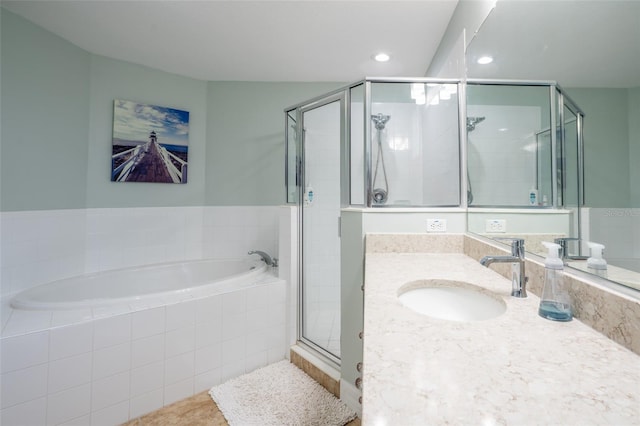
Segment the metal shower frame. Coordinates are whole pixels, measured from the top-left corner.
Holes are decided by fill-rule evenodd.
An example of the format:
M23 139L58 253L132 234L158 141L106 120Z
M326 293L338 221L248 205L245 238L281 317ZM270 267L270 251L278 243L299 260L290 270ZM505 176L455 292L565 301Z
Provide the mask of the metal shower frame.
M303 142L303 131L299 131L304 112L339 100L341 104L341 180L340 184L341 198L341 207L372 208L376 209L394 207L373 204L372 160L372 130L368 117L372 116L371 99L372 83L391 83L456 84L458 100L459 166L459 207L468 209L467 156L467 108L466 91L467 83L492 85L549 86L550 100L550 129L557 129L559 124L564 125L564 111L563 106L567 105L577 116L578 184L578 207L584 206L584 171L583 134L582 130L584 114L555 81L536 81L472 79L396 78L367 78L347 85L300 103L285 108L285 199L288 204L303 206L304 186L303 166L305 156ZM363 126L364 186L361 194L363 203L354 203L351 181L352 175L351 146L352 110L352 89L363 86ZM563 152L558 153L558 146L562 151L564 143L564 132L559 132L562 140L558 140L557 132L551 131L552 166L552 207L561 206L564 198L563 192L566 187L566 178L564 174L558 177L558 158L565 162L562 169L566 170L566 159ZM340 359L302 336L301 315L302 299L303 267L298 267L298 298L297 339L330 362L339 365ZM298 236L302 235L302 209L299 209ZM296 128L295 134L291 138L289 118L294 121ZM289 157L292 153L290 143L295 143L295 158L293 163ZM299 266L303 248L300 243L296 262ZM580 215L578 211L577 222L578 232L581 231ZM295 182L295 191L291 192L289 186L291 182ZM290 165L295 163L294 170L290 170Z

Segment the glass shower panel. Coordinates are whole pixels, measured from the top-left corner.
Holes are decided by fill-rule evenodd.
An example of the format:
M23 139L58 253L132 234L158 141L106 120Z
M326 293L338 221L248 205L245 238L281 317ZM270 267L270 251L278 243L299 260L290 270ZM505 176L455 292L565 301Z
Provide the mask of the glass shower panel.
M371 101L369 123L371 127L370 174L372 205L377 207L390 206L457 206L460 202L460 162L457 84L417 83L377 83L371 83Z
M350 205L365 205L365 160L364 143L365 139L364 130L364 106L365 102L364 95L364 83L350 89L350 159L349 163L350 167Z
M339 223L341 208L341 101L337 100L302 112L303 144L302 184L304 189L301 213L302 234L301 340L340 359L340 248Z
M294 204L297 202L298 198L297 187L298 189L299 158L297 154L297 135L296 110L287 111L286 118L286 127L285 131L286 147L286 197L287 203Z
M550 130L545 130L536 134L536 155L537 173L536 180L537 184L539 201L542 206L553 206L552 181L553 172L552 169L552 143Z
M550 119L550 94L548 86L525 86L471 84L467 85L467 141L468 175L470 191L470 205L478 207L526 207L552 205L552 195ZM532 201L530 196L532 192L536 195Z
M581 234L579 209L580 207L580 167L578 131L578 119L577 114L566 105L563 106L562 129L563 134L562 141L562 158L563 168L562 191L563 207L571 211L570 220L570 236L578 238ZM580 254L580 244L573 244L569 246L569 254ZM584 253L589 253L585 249Z
M564 106L564 135L563 139L564 155L563 162L564 160L566 174L564 180L564 202L565 206L578 206L579 184L578 157L578 144L577 117L575 113L566 106Z

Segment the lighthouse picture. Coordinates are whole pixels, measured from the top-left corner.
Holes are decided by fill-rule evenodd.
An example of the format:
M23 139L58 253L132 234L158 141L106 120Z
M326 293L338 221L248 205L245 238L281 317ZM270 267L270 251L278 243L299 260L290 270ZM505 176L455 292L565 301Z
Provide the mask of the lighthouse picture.
M188 159L189 112L171 108L137 103L125 100L114 100L111 172L111 181L119 182L187 183Z

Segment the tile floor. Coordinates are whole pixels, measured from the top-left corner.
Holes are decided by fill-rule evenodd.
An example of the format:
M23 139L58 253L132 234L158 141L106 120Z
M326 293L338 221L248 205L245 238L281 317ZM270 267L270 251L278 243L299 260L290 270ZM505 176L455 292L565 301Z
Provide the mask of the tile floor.
M123 426L181 426L185 425L194 426L229 426L223 415L219 410L206 391L205 391L151 413L125 423ZM361 419L355 419L344 426L361 426Z
M177 402L168 406L125 423L123 426L181 426L185 425L194 426L228 426L227 421L209 395L207 390L193 396ZM344 426L361 426L361 420L357 418Z

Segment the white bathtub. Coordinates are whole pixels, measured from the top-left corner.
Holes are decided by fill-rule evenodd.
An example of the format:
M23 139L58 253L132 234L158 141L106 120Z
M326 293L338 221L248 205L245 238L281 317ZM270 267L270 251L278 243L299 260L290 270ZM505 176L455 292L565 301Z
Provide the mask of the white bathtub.
M23 291L12 298L11 307L16 309L39 310L57 310L91 308L102 306L136 304L140 305L147 301L157 300L166 304L192 298L203 297L226 292L245 287L265 273L266 265L261 261L253 259L210 259L206 260L178 262L148 265L82 275L51 282Z
M260 260L244 260L224 261L214 260L168 263L83 275L32 288L15 296L10 307L8 303L2 307L9 317L4 323L0 345L3 359L0 365L2 386L0 424L120 424L260 367L284 359L287 351L287 287L285 281L277 278Z

